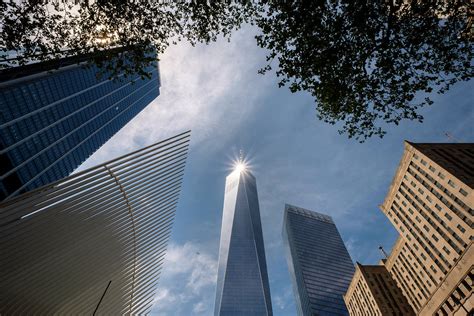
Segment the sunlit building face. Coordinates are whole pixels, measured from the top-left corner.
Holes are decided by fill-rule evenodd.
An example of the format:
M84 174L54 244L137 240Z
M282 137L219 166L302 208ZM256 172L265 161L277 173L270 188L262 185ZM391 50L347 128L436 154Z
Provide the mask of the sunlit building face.
M247 164L241 160L234 164L234 170L226 179L226 183L220 244L217 286L215 308L215 315L272 315L272 309L266 263L256 184L256 179L251 173Z

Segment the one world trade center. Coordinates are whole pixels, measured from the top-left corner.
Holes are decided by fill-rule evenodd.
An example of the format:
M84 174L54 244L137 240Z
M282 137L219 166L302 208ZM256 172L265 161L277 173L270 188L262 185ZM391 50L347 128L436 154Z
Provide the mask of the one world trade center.
M226 179L225 193L220 244L217 285L215 307L215 315L273 315L272 310L261 223L256 184L256 179L243 164L239 163L234 171Z

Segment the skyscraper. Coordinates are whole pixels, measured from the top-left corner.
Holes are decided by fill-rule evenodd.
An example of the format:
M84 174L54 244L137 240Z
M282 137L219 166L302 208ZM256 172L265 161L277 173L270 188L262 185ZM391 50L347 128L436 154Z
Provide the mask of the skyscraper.
M351 315L368 315L391 316L401 315L410 316L415 315L407 300L403 295L401 290L396 284L388 272L384 265L362 265L357 262L356 271L348 290L344 298L347 307Z
M0 201L4 199L55 181L67 176L159 95L160 81L156 62L146 70L151 73L151 78L142 80L137 75L126 78L122 75L116 80L108 80L107 75L97 78L98 68L94 66L87 68L77 64L85 57L67 58L62 60L28 65L5 71L0 78Z
M283 238L287 253L287 261L292 281L298 315L310 316L315 315L349 315L342 297L347 290L354 272L354 266L348 252L338 231L331 217L323 214L287 204L285 208L283 227Z
M474 309L473 286L473 273L474 251L473 247L474 207L474 144L420 144L405 142L405 151L381 209L400 234L385 265L416 313L422 315L464 315L464 309Z
M150 311L168 240L180 191L190 137L189 131L174 137L47 185L0 203L0 305L0 315L144 315Z
M474 278L473 218L474 214L474 144L420 144L405 142L405 150L381 209L400 234L387 259L383 261L383 265L417 315L454 315L458 316L471 315L474 310L473 286ZM351 315L368 315L363 308L352 305ZM370 293L361 290L362 299L367 299ZM356 289L350 288L347 295L348 300ZM354 287L358 282L352 282Z
M226 179L225 193L220 243L217 285L215 307L215 315L272 315L272 309L263 238L255 177L240 163L236 169Z

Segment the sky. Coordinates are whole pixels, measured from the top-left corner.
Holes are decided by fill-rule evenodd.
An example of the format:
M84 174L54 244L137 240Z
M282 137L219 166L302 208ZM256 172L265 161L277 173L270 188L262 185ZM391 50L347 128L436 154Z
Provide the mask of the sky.
M253 28L245 27L233 35L231 41L219 40L215 43L193 47L185 43L170 47L160 58L161 94L82 165L81 170L187 130L192 130L191 144L173 230L151 315L212 315L214 305L220 230L221 225L225 178L232 170L232 164L242 149L257 180L262 225L274 315L296 315L296 310L281 236L284 205L288 203L332 216L353 260L365 264L376 264L381 258L379 245L389 252L398 234L378 207L383 201L402 155L405 140L416 142L451 142L444 132L449 132L457 142L474 142L474 82L460 83L445 95L433 95L434 105L421 111L425 118L424 123L403 122L398 126L386 126L388 133L383 139L373 138L362 144L337 132L337 127L317 120L314 99L304 92L293 94L286 88L278 88L275 74L259 75L256 71L265 65L265 51L256 46Z

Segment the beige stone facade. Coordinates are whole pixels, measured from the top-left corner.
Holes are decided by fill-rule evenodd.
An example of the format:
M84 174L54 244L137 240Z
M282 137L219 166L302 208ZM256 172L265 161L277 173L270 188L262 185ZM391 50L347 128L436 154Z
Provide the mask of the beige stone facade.
M386 269L384 265L365 266L357 263L356 271L349 288L344 298L346 305L351 316L380 315L380 316L403 315L415 315L410 305Z
M417 144L406 142L404 153L385 200L380 208L396 228L400 235L384 265L387 270L417 315L456 315L463 316L473 312L474 262L473 232L474 210L474 144ZM363 313L352 311L350 315L368 315L365 308ZM349 297L349 292L354 290L351 285L345 297ZM357 272L353 282L356 287Z
M472 264L474 263L472 255L474 194L474 144L414 144L405 142L405 151L386 198L381 208L398 231L400 235L386 263L387 269L399 286L415 311L421 315L458 315L466 315L465 309L472 305Z

